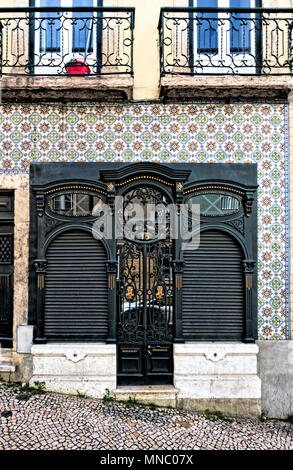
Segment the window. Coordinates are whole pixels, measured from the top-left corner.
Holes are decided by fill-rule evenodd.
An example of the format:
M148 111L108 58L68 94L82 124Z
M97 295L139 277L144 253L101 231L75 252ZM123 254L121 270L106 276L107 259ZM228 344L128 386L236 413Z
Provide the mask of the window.
M197 48L199 53L207 51L213 52L217 52L218 48L218 23L217 19L218 15L217 13L199 13L197 17L198 18L197 39ZM200 8L210 7L217 8L218 6L218 0L210 0L208 3L204 0L197 0L197 7Z
M256 56L257 52L256 47L257 37L260 33L260 29L256 21L257 15L253 13L243 13L237 12L229 14L224 11L219 12L203 12L193 14L192 23L194 24L193 31L193 36L191 39L191 48L193 51L193 64L191 64L197 72L206 73L219 73L222 71L227 71L242 73L255 73ZM256 0L208 0L195 0L190 2L190 5L198 8L230 8L234 9L243 8L254 8L260 6L260 1Z
M235 13L231 19L230 40L230 53L235 54L240 52L247 53L251 53L253 46L251 40L253 37L252 30L253 28L248 19L252 16L244 13ZM255 2L247 0L230 0L230 8L247 8L255 6Z
M39 47L40 52L60 52L60 13L51 13L40 13L40 18ZM39 0L39 7L48 7L53 3L48 0ZM61 7L61 1L55 0L54 6Z
M93 216L98 217L100 214L100 209L103 204L103 200L99 197L92 193L86 193L74 191L75 192L68 192L55 195L49 198L48 205L50 211L58 215L70 217L74 217Z
M191 210L191 204L200 204L200 216L206 216L214 217L216 216L221 217L234 214L240 211L242 206L241 199L237 196L231 194L227 191L217 192L209 190L201 192L189 198L188 202L189 206L189 210Z
M87 12L79 12L65 11L63 12L37 12L35 18L36 18L34 30L35 41L34 59L35 69L35 73L47 74L65 72L65 65L74 59L84 61L88 66L97 68L100 62L99 57L101 50L101 22L97 20L99 13ZM36 0L35 7L68 7L69 9L73 7L97 7L102 6L102 0L53 0Z

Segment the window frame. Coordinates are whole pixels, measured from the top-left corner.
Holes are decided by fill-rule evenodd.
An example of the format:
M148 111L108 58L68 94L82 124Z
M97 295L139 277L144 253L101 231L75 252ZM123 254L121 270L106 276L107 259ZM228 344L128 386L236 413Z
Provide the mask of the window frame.
M42 51L41 42L41 35L39 25L35 25L35 19L39 20L41 16L39 12L31 14L30 23L29 42L30 60L31 68L30 72L35 75L58 75L66 74L65 65L72 61L77 60L86 63L93 73L97 74L101 71L102 43L102 25L99 21L92 30L92 37L89 39L92 43L92 47L87 48L87 44L85 44L85 49L74 49L73 38L73 34L74 28L72 22L74 18L73 13L69 11L63 14L62 23L60 30L59 47L45 48ZM60 7L69 9L73 7L74 0L60 0ZM30 0L30 7L41 7L41 0ZM94 7L103 7L103 0L92 0ZM62 37L62 30L68 23L68 33ZM102 13L94 13L92 17L98 18ZM44 34L45 43L48 37ZM78 18L76 26L78 29ZM57 14L55 19L58 20Z
M193 74L201 73L206 75L227 73L227 70L233 73L233 69L239 75L253 74L258 73L259 68L258 63L260 63L259 57L261 53L261 31L253 31L249 34L250 38L250 46L247 50L231 48L232 38L230 22L225 21L221 29L218 27L216 38L216 47L197 48L199 32L193 19L197 13L190 13L190 18L192 26L189 36L190 62L190 67ZM217 0L217 7L210 8L230 8L230 0ZM261 8L262 0L250 0L250 6L246 8ZM229 14L220 11L215 21L229 19ZM189 0L189 7L197 8L198 0ZM257 18L260 14L254 14L253 19ZM235 19L234 22L241 21L241 17L239 20ZM207 1L205 7L209 6ZM236 70L238 66L241 70ZM220 53L223 49L224 53Z

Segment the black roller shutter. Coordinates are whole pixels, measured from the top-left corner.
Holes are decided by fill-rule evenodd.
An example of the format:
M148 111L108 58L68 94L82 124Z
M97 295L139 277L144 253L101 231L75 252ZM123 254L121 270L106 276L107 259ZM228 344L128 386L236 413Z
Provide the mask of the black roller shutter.
M106 252L101 242L94 239L89 232L80 230L71 230L64 233L55 238L48 248L46 256L47 262L47 267L45 289L45 335L48 340L75 340L79 341L94 340L106 340L108 331L107 291Z
M184 251L184 268L182 298L183 337L187 339L206 340L242 340L243 334L245 300L244 293L244 278L242 264L243 256L239 244L230 236L224 232L217 230L210 230L201 232L200 247L193 251Z

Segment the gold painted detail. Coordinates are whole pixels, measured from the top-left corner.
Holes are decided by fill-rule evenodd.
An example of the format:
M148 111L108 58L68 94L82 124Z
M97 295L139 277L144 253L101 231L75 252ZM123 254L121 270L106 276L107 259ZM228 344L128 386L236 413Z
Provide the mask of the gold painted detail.
M182 288L182 275L180 274L178 275L177 273L176 280L176 289L179 290Z
M44 274L39 274L38 277L38 289L43 290L44 288Z
M187 194L193 192L198 192L196 191L215 189L219 190L224 190L228 192L234 192L242 195L246 194L242 191L237 190L232 188L221 186L203 186L205 187L200 187L191 189L183 192L183 194Z
M182 190L183 186L181 182L180 182L178 183L177 184L177 188L180 192Z
M108 190L113 191L115 187L113 183L108 183L107 188L108 186Z
M114 274L110 274L108 280L108 286L110 290L113 290L115 285L115 276Z
M162 349L157 348L153 348L152 351L155 352L168 352L168 349L166 348L160 348Z
M58 188L54 188L53 190L46 191L45 194L49 194L61 191L68 190L76 189L80 190L81 189L89 191L97 192L105 195L107 194L106 192L99 189L94 188L86 186L77 185L74 185L70 186L66 186Z
M162 300L164 297L163 286L157 286L157 291L155 295L158 300Z
M134 296L133 288L132 286L128 286L127 289L125 296L126 299L129 300L133 300Z
M145 233L144 238L147 242L150 238L149 234L147 233Z
M141 176L133 178L132 178L116 184L117 187L125 185L131 182L143 179L158 181L159 182L169 186L174 186L174 183L170 183L166 181L156 177L150 176Z
M253 289L252 288L252 277L251 275L247 275L246 278L246 288L249 290Z
M123 348L122 353L136 353L139 351L137 350L130 350L124 349Z

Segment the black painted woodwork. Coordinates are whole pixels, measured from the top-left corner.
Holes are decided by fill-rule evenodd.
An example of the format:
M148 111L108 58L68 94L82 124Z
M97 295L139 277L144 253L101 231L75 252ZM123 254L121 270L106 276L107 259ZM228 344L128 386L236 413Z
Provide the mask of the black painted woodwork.
M12 347L13 335L12 331L13 325L13 285L14 263L14 200L12 193L2 192L0 194L0 347Z

